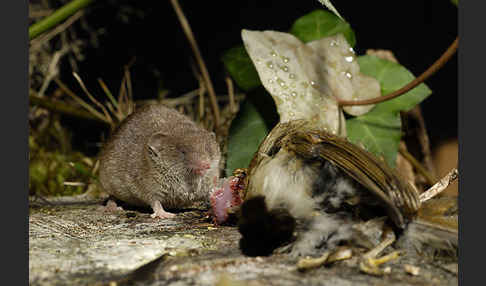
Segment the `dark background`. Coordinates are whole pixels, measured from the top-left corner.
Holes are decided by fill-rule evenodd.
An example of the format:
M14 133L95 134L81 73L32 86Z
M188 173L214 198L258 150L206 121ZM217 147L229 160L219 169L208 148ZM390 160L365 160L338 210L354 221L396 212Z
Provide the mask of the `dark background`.
M133 1L97 1L88 15L88 22L93 28L104 27L106 32L99 38L100 46L87 49L87 58L80 66L79 73L92 91L103 94L96 81L101 77L116 94L120 85L123 68L135 55L136 60L131 70L135 99L156 98L158 87L157 77L161 77L164 88L169 89L173 97L197 88L198 84L191 72L192 52L173 9L169 1ZM348 21L355 32L357 40L355 51L363 55L366 49L389 49L394 53L399 62L417 76L432 64L447 48L457 36L457 7L447 0L435 1L368 1L340 0L333 3L342 16ZM284 1L280 0L236 1L186 1L179 2L189 21L210 74L217 93L227 93L224 78L225 71L220 59L224 51L242 43L240 35L241 29L288 31L296 19L323 6L316 0ZM433 147L442 140L457 137L457 56L455 56L441 70L426 82L434 93L422 103L422 110ZM100 140L99 128L70 120L72 127L87 127L92 131L73 136L80 148L93 150L94 143ZM73 87L78 86L72 79L70 66L64 65L65 75L63 80Z

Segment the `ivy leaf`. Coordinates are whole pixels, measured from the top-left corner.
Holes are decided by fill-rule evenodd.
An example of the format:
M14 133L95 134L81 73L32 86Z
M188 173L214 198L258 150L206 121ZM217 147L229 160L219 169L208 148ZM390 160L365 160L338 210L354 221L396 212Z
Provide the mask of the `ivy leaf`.
M295 21L290 32L302 41L307 42L342 33L350 45L354 46L356 41L354 33L349 24L328 11L320 10L316 10L300 18ZM243 46L238 46L228 50L223 54L222 59L223 63L233 79L239 87L246 91L250 90L261 85L261 83L256 70Z
M378 156L384 158L388 165L394 167L395 165L401 134L401 121L399 113L381 112L377 107L370 112L361 116L355 117L347 120L346 123L348 138L351 142L358 145L362 144L370 152Z
M268 133L268 129L262 117L253 104L252 105L247 99L242 105L240 110L233 122L230 129L228 147L228 153L226 169L226 176L231 176L234 169L239 168L247 168L254 154L257 150L260 144Z
M330 12L323 10L316 10L296 20L292 26L290 33L294 35L305 43L341 33L342 33L350 45L354 46L356 42L354 31L351 29L350 24L342 20L337 16Z
M401 88L410 82L415 78L413 74L404 67L402 65L370 55L366 55L357 58L360 66L360 71L364 74L373 77L379 81L382 95L386 95ZM377 105L376 108L384 111L382 112L391 112L408 111L418 104L430 95L432 91L424 84L421 84L408 92L396 98L384 102Z
M429 96L432 92L425 84L421 84L410 91L394 99L378 104L367 114L349 119L346 122L348 137L350 141L356 144L363 144L367 150L376 155L383 157L390 167L395 165L398 146L401 136L401 124L399 112L409 110ZM379 81L382 95L388 94L404 86L415 78L411 72L399 64L370 55L358 57L358 62L362 73L375 78Z
M226 68L239 87L246 91L250 90L261 85L261 83L256 70L248 54L243 46L237 46L226 51L222 56L222 60Z

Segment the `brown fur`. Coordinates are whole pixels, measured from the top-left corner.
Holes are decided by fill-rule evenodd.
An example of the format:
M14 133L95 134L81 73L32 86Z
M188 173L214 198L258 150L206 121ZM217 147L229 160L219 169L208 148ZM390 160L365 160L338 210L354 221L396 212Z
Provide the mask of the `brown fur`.
M137 110L124 121L106 144L100 156L100 172L99 177L102 188L111 195L127 203L137 206L150 206L157 200L165 207L171 209L179 209L197 201L207 201L213 185L219 179L219 169L220 151L213 134L198 126L187 117L174 110L161 105L151 105ZM193 171L193 166L203 162L209 163L210 167L202 176Z

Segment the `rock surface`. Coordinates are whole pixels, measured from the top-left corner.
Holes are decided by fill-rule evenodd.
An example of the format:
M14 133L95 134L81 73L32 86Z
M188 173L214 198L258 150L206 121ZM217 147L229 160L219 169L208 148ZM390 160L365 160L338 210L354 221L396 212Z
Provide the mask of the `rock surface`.
M339 285L458 285L457 263L445 263L407 253L395 261L386 264L391 267L391 273L380 278L361 273L357 265L357 257L301 273L296 269L295 262L284 254L273 255L268 257L247 257L242 255L238 247L239 233L235 227L225 226L214 226L203 210L194 209L179 213L174 219L159 220L150 217L150 212L126 211L107 213L100 210L99 205L69 205L65 206L53 206L31 207L29 219L29 285ZM417 276L408 275L404 268L405 264L417 266L421 269Z

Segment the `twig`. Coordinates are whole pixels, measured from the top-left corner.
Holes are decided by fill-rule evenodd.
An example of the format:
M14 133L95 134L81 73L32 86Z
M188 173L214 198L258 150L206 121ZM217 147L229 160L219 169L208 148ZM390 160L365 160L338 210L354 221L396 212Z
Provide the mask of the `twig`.
M132 60L129 64L125 65L124 70L125 68L125 72L124 74L127 80L126 81L127 91L126 95L127 95L126 99L127 107L127 114L129 114L133 112L133 92L131 80L130 70L129 70L134 61L134 59L132 59Z
M54 53L49 64L45 78L43 83L39 91L38 92L38 96L42 97L44 94L45 90L46 90L53 79L58 76L59 72L59 68L58 64L60 60L65 54L69 52L70 48L69 46L65 46L60 50Z
M32 105L38 106L52 111L72 116L84 119L93 120L110 125L105 121L99 118L86 111L77 109L65 103L51 100L44 97L40 97L35 95L31 92L29 96L29 103Z
M84 83L76 72L73 72L73 75L80 85L83 90L91 101L102 110L103 113L106 118L106 119L111 125L113 122L113 121L110 115L106 109L99 101L95 99L87 89Z
M101 78L98 78L98 82L113 105L116 109L118 108L118 104L117 102L108 88Z
M40 18L48 16L53 13L54 10L52 9L48 9L36 11L31 11L31 9L29 9L29 13L28 17L31 18Z
M200 122L204 115L204 94L206 91L204 84L201 81L199 92L199 99L198 104L199 102L198 109L199 116L199 120Z
M57 78L54 78L54 80L58 85L65 93L71 97L79 104L89 111L89 112L102 121L110 125L112 124L101 114L101 113L96 110L90 105L80 98L65 85Z
M227 77L225 78L227 86L229 99L230 108L231 112L236 113L236 107L234 95L234 88L233 83L230 77L229 76L225 76Z
M64 31L80 18L84 14L84 10L81 10L76 13L69 18L63 23L59 25L51 31L40 37L32 40L30 42L29 52L35 51L41 47L44 43L50 40L54 37L60 33Z
M29 27L29 40L31 40L48 30L55 26L59 23L78 11L83 8L90 4L94 0L73 0L67 4L57 10L49 16L34 24Z
M418 132L417 136L420 143L421 149L423 156L423 162L429 173L435 178L437 175L435 167L432 160L432 156L430 148L430 141L427 132L424 119L422 115L421 109L419 105L418 105L408 112L409 115L417 121L418 125Z
M458 169L454 168L444 177L438 182L426 191L421 194L419 196L421 203L423 203L434 197L440 193L448 187L450 183L451 183L458 178Z
M198 88L183 95L176 98L172 98L166 99L161 100L161 103L171 107L174 107L180 104L186 104L191 103L193 98L198 95L199 95L201 88Z
M406 150L400 146L399 150L400 154L411 163L414 168L422 175L423 175L429 185L433 185L436 180L425 168L415 157Z
M177 15L183 29L187 37L197 61L202 74L205 81L214 115L215 131L219 125L220 119L220 115L219 108L217 103L216 96L208 71L204 62L189 24L181 9L177 0L171 0L172 5Z
M154 104L159 102L168 106L173 107L183 104L189 104L193 103L194 97L198 96L200 92L200 87L183 95L176 98L168 98L160 100L154 99L141 100L137 100L136 103L140 105ZM217 102L228 102L228 96L224 95L225 96L217 96ZM235 95L235 99L239 101L243 100L245 98L245 94L239 93ZM206 89L202 85L203 91L204 93Z
M197 68L195 65L195 63L191 61L191 69L194 76L198 81L199 85L199 90L198 111L198 122L202 122L205 112L205 105L204 94L206 93L206 89L203 77L202 77Z
M437 71L454 55L457 49L458 45L458 37L455 40L438 60L431 65L426 71L409 83L403 87L398 90L391 93L385 96L380 96L375 98L364 100L359 101L349 100L345 100L337 99L339 106L361 105L365 105L374 104L386 101L397 97L407 92L415 87L420 84Z

